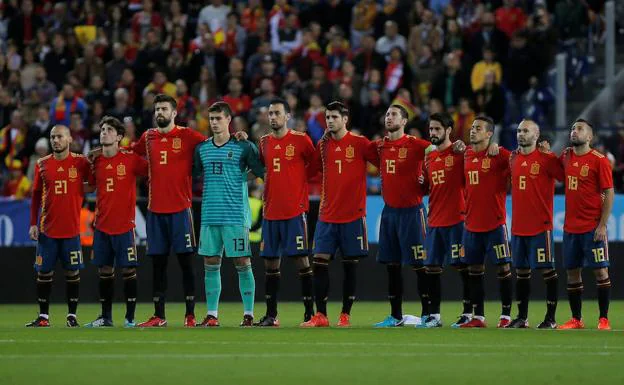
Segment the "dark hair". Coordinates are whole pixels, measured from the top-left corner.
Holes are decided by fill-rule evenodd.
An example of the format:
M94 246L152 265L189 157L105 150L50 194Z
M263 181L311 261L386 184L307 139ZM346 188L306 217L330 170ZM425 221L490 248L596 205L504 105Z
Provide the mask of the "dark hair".
M494 122L492 118L488 116L484 115L477 115L474 121L479 120L487 123L486 128L487 131L492 132L494 131Z
M349 109L342 103L337 101L333 101L326 106L326 110L329 111L337 111L339 112L341 116L346 117L344 116L348 117L349 115Z
M173 110L177 109L177 104L176 100L172 97L168 95L164 94L157 94L154 99L154 106L158 103L163 103L165 102L170 104Z
M400 112L401 117L404 119L409 119L409 115L406 109L401 105L397 104L393 104L388 108L395 108L399 110Z
M105 124L106 124L113 127L116 131L118 135L125 136L125 125L118 119L112 116L105 116L99 121L98 126L99 126L101 130Z
M439 113L435 113L430 116L430 121L436 121L440 123L445 129L450 127L452 130L454 127L454 121L451 116L447 113L446 112L443 112Z
M270 101L269 106L272 105L279 105L279 104L283 105L285 113L290 113L291 111L290 107L288 103L285 99L281 98L275 98Z
M579 118L575 120L574 123L584 123L589 126L592 131L594 130L594 128L592 124L588 121L582 118Z
M231 108L229 104L223 101L219 101L214 103L208 108L208 112L211 113L218 113L222 112L227 116L233 116Z

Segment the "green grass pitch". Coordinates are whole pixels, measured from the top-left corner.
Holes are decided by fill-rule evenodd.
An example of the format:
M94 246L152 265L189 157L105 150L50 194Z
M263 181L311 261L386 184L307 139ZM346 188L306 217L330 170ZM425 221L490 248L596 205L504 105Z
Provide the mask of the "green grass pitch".
M166 329L123 329L123 308L119 304L114 307L116 329L69 329L64 326L65 306L56 304L51 311L51 329L26 329L22 325L36 316L36 305L0 305L0 385L27 384L128 384L304 384L489 384L516 385L624 384L624 302L612 302L610 315L614 332L596 331L597 303L588 301L583 306L587 331L496 330L499 305L493 302L487 304L489 328L484 330L455 330L448 327L460 310L459 303L444 303L442 311L445 328L433 330L423 330L410 327L380 330L370 326L388 314L389 306L385 303L355 303L351 329L298 329L304 309L299 303L280 303L281 329L242 329L237 326L241 319L242 307L236 303L222 303L220 311L221 328L185 330L182 326L183 304L169 304L167 310L170 323ZM86 324L98 315L99 304L80 304L79 321ZM533 327L541 320L545 306L543 301L533 301L530 320ZM558 322L565 322L570 314L565 299L558 309ZM140 321L150 315L151 304L139 304L137 314ZM329 308L331 322L336 323L339 305L333 302ZM409 302L404 306L407 314L420 307ZM264 305L258 303L257 314L264 312ZM204 305L198 302L198 314L203 313Z

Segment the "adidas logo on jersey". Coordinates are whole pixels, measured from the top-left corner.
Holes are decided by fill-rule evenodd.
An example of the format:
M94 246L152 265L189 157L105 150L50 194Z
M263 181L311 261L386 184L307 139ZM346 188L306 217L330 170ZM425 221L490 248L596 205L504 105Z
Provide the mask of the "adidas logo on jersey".
M528 166L527 162L525 161L520 165L524 167Z
M437 157L435 161L435 162L439 162L443 160L439 157Z
M57 171L58 172L63 172L64 170L62 166L58 168Z
M578 167L579 166L578 162L574 162L573 165L574 167Z
M335 152L339 152L342 151L340 147L336 147Z
M479 161L477 158L473 159L472 163L473 162L474 163L478 163Z
M167 142L167 139L166 138L162 138L161 141L162 142Z
M393 147L391 147L390 151L393 152L395 152L397 150Z
M281 147L279 144L275 146L274 149L279 150L281 149Z
M106 168L106 170L109 170L113 168L111 164L108 164Z

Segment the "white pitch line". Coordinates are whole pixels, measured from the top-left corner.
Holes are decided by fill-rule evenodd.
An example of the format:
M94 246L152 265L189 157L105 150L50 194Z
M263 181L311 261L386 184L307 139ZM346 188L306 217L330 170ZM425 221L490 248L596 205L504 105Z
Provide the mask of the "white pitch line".
M437 348L455 348L478 349L515 349L526 350L527 348L536 349L563 349L570 348L588 350L609 350L624 351L624 346L616 345L605 345L579 346L575 344L569 344L565 345L561 344L532 344L528 345L508 344L503 343L494 345L482 344L430 343L421 343L417 342L409 343L398 343L386 342L382 343L374 342L325 342L321 341L313 342L262 341L252 341L230 340L226 341L192 340L179 341L171 340L107 340L85 339L64 340L22 339L2 339L0 344L69 344L102 345L112 344L125 345L219 345L257 345L290 346L294 345L301 346L317 346L344 347L359 346L420 348L418 347Z
M440 353L418 352L374 353L326 352L321 353L221 353L199 354L146 354L142 353L130 354L20 354L0 354L0 359L32 359L61 360L72 359L93 360L110 359L115 360L120 359L124 360L135 359L173 359L194 360L217 359L229 359L236 358L240 359L303 358L325 358L329 357L350 358L381 357L410 357L441 356L464 357L487 356L500 356L501 352L446 352ZM551 357L572 356L576 357L583 356L611 356L615 354L608 352L528 352L521 355L529 357L538 356L547 356ZM508 352L517 356L518 352Z

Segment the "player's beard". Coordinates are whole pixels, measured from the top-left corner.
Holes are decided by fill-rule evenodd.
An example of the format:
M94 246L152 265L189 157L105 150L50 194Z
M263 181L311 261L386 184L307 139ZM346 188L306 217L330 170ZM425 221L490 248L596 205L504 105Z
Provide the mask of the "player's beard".
M392 125L386 126L386 129L391 133L396 132L400 130L401 126L397 124Z
M61 153L65 152L68 148L69 147L67 144L66 146L55 149L56 148L52 147L54 153Z
M168 119L163 116L160 116L156 118L156 123L159 128L164 128L168 126L170 124L171 120L172 119Z
M585 145L586 143L586 142L581 140L577 138L576 139L572 138L571 139L570 141L573 147L581 147Z
M273 123L270 123L270 126L273 131L280 131L282 129L283 125L281 125L277 122Z
M444 142L445 140L445 138L440 138L433 136L431 138L431 142L432 144L437 146Z

